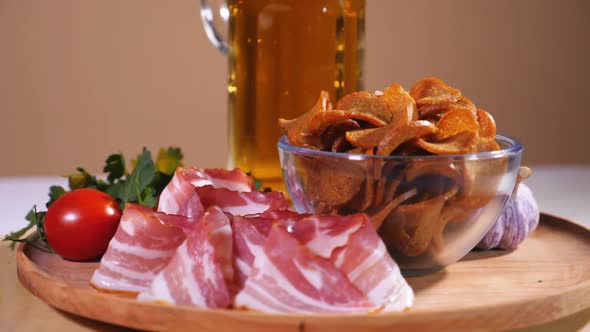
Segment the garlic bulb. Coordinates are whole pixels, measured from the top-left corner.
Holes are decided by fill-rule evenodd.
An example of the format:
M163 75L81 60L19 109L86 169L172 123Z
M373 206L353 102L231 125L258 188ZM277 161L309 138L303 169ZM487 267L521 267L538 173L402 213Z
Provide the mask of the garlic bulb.
M540 212L536 201L529 187L520 182L529 177L531 172L529 168L525 167L520 167L518 178L515 188L504 209L494 225L488 232L477 246L478 249L488 250L495 248L510 250L516 249L524 240L527 236L535 230L538 224L540 216Z

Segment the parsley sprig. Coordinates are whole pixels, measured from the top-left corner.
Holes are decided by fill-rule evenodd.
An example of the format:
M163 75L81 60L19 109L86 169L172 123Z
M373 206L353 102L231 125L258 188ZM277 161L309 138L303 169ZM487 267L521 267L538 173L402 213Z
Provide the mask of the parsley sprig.
M113 154L107 157L103 170L106 174L106 179L98 178L79 166L74 174L67 175L69 191L81 188L93 188L106 193L115 199L123 209L127 203L137 203L152 208L156 206L158 197L172 178L177 167L182 166L183 155L180 148L170 147L159 149L157 157L154 161L150 152L145 148L132 163L132 171L128 172L123 154ZM25 242L47 251L51 251L45 236L44 225L45 211L38 211L35 205L24 218L29 222L26 226L19 230L6 235L3 241L13 241L10 245L13 250L16 243ZM48 209L54 202L67 192L65 188L58 186L50 186L49 191L49 201L45 204ZM38 232L27 235L34 226Z

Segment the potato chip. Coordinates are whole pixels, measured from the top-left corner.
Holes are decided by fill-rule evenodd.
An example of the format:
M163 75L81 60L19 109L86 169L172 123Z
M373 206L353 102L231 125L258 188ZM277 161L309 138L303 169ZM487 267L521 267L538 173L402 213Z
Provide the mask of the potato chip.
M342 152L346 150L350 145L346 140L344 136L338 136L334 141L331 147L330 151L335 152Z
M414 257L423 254L428 248L432 239L433 233L437 226L441 211L446 201L444 197L440 196L432 199L426 200L411 204L403 204L398 206L391 214L391 218L384 223L382 227L389 238L393 239L392 243L395 248L406 256Z
M416 104L413 98L398 84L392 84L385 89L381 97L386 103L390 111L393 115L393 120L390 122L408 124L412 121L418 120L418 113Z
M359 211L365 211L373 204L375 196L375 186L374 188L375 179L372 175L372 169L371 171L367 170L367 172L364 187L363 197Z
M316 113L311 119L308 132L312 135L320 135L325 129L334 124L349 119L359 122L361 121L375 127L381 127L386 125L387 123L380 119L369 113L365 113L354 110L336 110L334 109Z
M398 163L396 162L389 162L384 160L376 159L374 160L375 172L375 177L382 180L377 182L375 204L376 206L380 205L384 202L391 201L403 176L403 173L394 171ZM390 186L393 190L390 195L386 190L390 188ZM393 182L396 185L392 185Z
M494 151L500 150L500 147L494 139L488 138L490 139L485 139L480 138L477 140L476 147L477 152Z
M420 80L414 84L410 92L411 97L415 100L418 107L425 104L431 104L454 103L461 97L461 92L457 89L451 87L438 78L429 77Z
M365 149L361 149L361 148L354 147L354 148L349 149L343 152L350 154L365 154Z
M345 139L345 135L347 131L360 128L360 125L354 120L349 119L345 119L345 120L335 123L326 128L321 135L322 150L326 150L330 149L333 151L344 151L347 143ZM336 146L339 149L335 149Z
M395 194L400 186L402 182L401 177L388 182L386 185L384 193L383 200L385 202L391 201L395 196Z
M437 252L443 250L444 246L444 231L448 223L461 217L467 213L460 209L455 208L454 206L447 201L442 210L441 211L439 218L436 224L433 228L432 240L431 245L433 250Z
M414 140L409 140L401 144L395 151L395 155L404 156L426 155L429 155L430 153L426 151L417 145L416 143L418 139L412 139Z
M433 124L427 121L420 120L411 122L409 125L397 128L388 132L384 139L379 144L377 150L377 155L382 156L390 155L399 145L407 141L436 134L438 130Z
M418 111L421 119L426 118L432 117L443 114L449 111L456 109L465 109L470 111L475 115L477 109L473 103L466 97L462 96L460 99L453 103L426 104L421 106Z
M449 178L450 179L459 184L463 182L462 170L454 164L446 162L442 163L437 160L432 160L424 159L411 163L405 170L405 176L407 181L413 181L419 177L430 175L437 175Z
M364 169L358 165L347 163L342 163L337 160L329 159L305 160L307 164L304 168L308 171L302 179L304 184L303 187L306 188L306 194L310 200L318 207L321 202L322 212L326 213L333 210L350 201L357 195L364 181Z
M411 189L399 195L394 199L388 202L378 211L373 213L369 213L371 222L376 230L380 228L383 222L395 208L415 195L416 195L417 191L415 189Z
M479 127L478 134L480 138L487 138L494 139L496 135L496 125L494 120L492 116L487 111L478 108L476 112L477 116L477 120Z
M501 157L488 160L484 163L479 162L479 160L464 160L463 163L464 172L463 173L465 178L462 192L466 196L473 196L486 197L496 195L498 187L502 181L508 168L508 157Z
M461 154L475 152L476 142L477 136L476 132L466 131L438 142L429 142L423 139L418 139L416 144L428 152L439 155L444 155Z
M353 146L365 149L371 149L377 147L379 144L385 137L388 133L398 128L407 125L400 122L394 122L378 128L371 128L359 130L354 130L346 132L346 138Z
M445 113L435 126L439 129L435 140L440 141L463 132L467 132L467 131L476 133L478 131L479 127L476 117L470 110L462 109L455 109L446 113Z
M372 147L376 147L385 135L387 131L385 126L378 128L371 128L359 130L354 130L346 132L345 136L348 142L350 142L354 146L361 149L367 149Z
M365 91L354 92L344 96L336 105L337 110L352 111L369 114L373 117L381 120L385 123L391 123L394 119L394 114L390 110L386 102L381 98L375 95Z
M473 221L495 197L507 166L506 160L501 158L482 165L468 158L442 165L431 158L417 158L415 162L392 158L359 158L358 163L348 164L325 160L313 161L302 175L306 193L316 212L344 214L366 212L390 249L396 250L407 256L429 255L444 248L445 230L463 226L456 223ZM399 84L392 84L380 93L356 92L345 96L332 108L327 93L323 91L316 105L305 115L293 120L280 120L280 124L292 144L315 149L365 155L452 155L501 149L495 140L496 125L492 116L484 110L479 109L457 89L436 78L424 78L416 83L408 94Z
M319 136L310 135L312 129L311 125L314 117L318 114L332 109L332 106L330 102L329 95L326 91L321 91L320 96L317 102L308 112L297 118L288 120L280 118L278 121L280 127L285 133L291 144L298 146L317 149L321 144Z

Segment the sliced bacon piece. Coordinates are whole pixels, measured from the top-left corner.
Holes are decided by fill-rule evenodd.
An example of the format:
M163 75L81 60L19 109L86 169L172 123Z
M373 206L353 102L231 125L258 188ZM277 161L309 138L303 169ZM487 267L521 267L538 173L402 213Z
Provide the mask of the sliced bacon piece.
M245 173L239 169L228 170L226 169L209 169L187 168L182 168L181 172L185 180L192 184L195 187L203 187L209 185L215 188L225 188L233 191L244 192L249 192L254 190L255 188L253 179Z
M251 272L255 257L261 254L268 233L272 227L274 221L264 218L247 218L239 216L233 216L232 220L233 238L233 266L235 274L233 290L235 294L244 287L246 281Z
M230 219L217 205L212 207L208 208L204 216L201 221L206 224L210 231L209 236L209 240L216 250L216 260L219 264L225 280L229 284L233 283L234 276L233 261L233 233Z
M194 189L194 187L185 177L185 173L182 168L178 168L175 172L175 174L172 179L160 195L158 206L158 211L169 214L182 215L193 219L198 220L202 217L204 210L197 194Z
M253 179L239 169L230 170L220 169L200 169L199 168L178 168L173 178L164 190L160 196L158 210L166 213L186 216L198 220L202 215L204 210L200 202L198 195L194 192L194 188L206 186L211 186L214 188L225 188L229 190L241 192L249 192L254 190L254 186Z
M276 220L281 220L286 219L290 220L297 221L305 217L311 216L311 214L303 213L304 214L289 210L278 210L268 210L262 213L258 214L245 215L246 218L261 217Z
M184 216L178 215L168 214L160 212L157 212L156 215L163 223L168 225L177 227L183 229L186 233L191 232L197 222L199 222L199 219L191 219Z
M272 228L261 251L256 254L252 271L243 289L237 296L234 303L237 308L245 308L267 312L314 313L364 312L371 310L371 305L360 291L350 283L345 275L341 272L329 261L312 253L306 246L301 243L281 225L276 224Z
M215 188L209 185L197 188L196 191L202 203L205 208L210 206L217 205L225 212L234 215L244 215L262 213L266 211L279 210L287 210L289 207L289 203L282 193L278 192L270 192L266 193L257 191L247 192L240 192L234 191L224 188Z
M286 210L268 210L262 213L245 215L244 217L254 224L257 229L266 237L269 233L273 223L275 221L284 226L289 231L291 231L291 228L299 221L304 218L311 216L310 214L301 214L294 211Z
M364 222L366 214L357 214L346 216L312 216L302 219L293 226L291 230L298 240L305 244L316 254L329 260L334 250L345 245L349 242L349 237L359 229Z
M232 220L234 253L233 261L233 265L235 273L234 286L235 293L243 288L246 280L250 274L255 256L261 252L266 240L266 238L272 228L273 224L277 223L285 227L288 231L301 219L309 215L286 210L273 210L258 214L243 216L233 216Z
M338 269L346 275L349 281L361 291L374 305L376 310L391 311L401 311L411 306L413 302L413 292L402 276L399 268L389 255L384 244L373 227L368 216L364 214L345 216L315 216L300 220L293 228L293 234L317 255L330 259Z
M102 290L134 294L148 289L157 273L169 263L177 248L186 239L183 229L168 224L161 218L162 214L157 213L147 207L135 204L128 204L123 213L119 226L104 255L101 260L99 267L94 273L90 282L92 286ZM179 223L190 224L194 222L186 220L175 220Z
M389 255L383 242L378 235L367 217L358 231L351 235L347 244L335 250L331 259L337 268L341 270L356 287L374 304L381 307L383 312L402 311L412 306L414 297L413 291L401 274L399 267Z
M138 296L138 300L183 305L188 305L207 308L226 308L231 304L230 295L227 284L229 277L233 278L233 270L231 266L231 259L228 255L228 245L231 251L231 230L228 218L217 208L212 208L207 210L201 222L197 223L195 227L178 249L170 262L154 279L149 289Z

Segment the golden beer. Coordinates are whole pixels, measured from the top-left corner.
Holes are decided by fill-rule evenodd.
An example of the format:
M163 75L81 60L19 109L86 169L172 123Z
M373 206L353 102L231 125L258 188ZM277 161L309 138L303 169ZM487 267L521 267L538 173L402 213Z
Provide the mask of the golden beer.
M278 118L294 118L308 111L318 99L321 90L329 91L333 103L345 94L362 89L362 73L363 65L365 0L228 0L227 4L229 15L228 45L229 49L229 123L230 167L237 167L252 174L274 189L282 189L281 171L276 144L281 133L277 123Z

